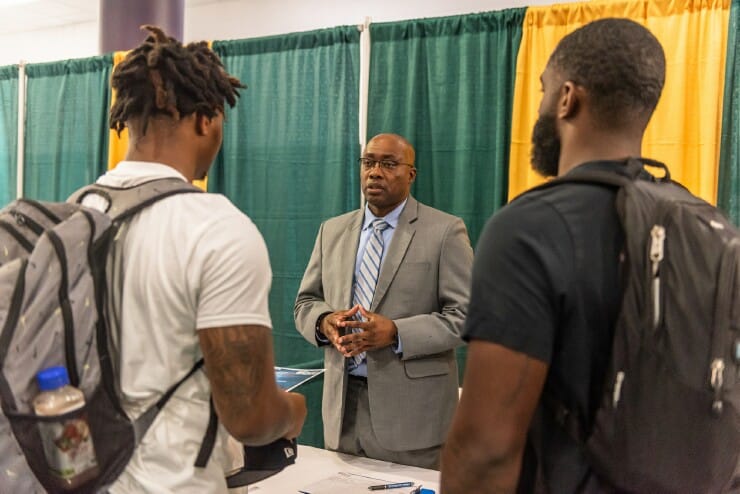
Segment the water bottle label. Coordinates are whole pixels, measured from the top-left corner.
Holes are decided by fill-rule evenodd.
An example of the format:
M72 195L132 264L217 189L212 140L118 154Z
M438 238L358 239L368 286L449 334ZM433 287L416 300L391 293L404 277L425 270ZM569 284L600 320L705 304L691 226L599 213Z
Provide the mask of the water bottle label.
M51 471L59 477L66 480L75 476L96 466L97 462L88 424L83 414L79 416L67 419L60 422L40 422L39 427L45 455Z

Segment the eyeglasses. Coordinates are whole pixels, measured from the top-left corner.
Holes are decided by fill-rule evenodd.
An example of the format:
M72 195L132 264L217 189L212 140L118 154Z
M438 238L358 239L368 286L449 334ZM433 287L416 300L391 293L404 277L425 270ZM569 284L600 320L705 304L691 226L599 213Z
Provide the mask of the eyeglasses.
M365 157L358 158L358 162L365 170L369 170L374 168L376 164L380 164L383 169L390 170L395 170L399 165L403 165L413 167L413 164L405 163L401 163L397 161L385 159L381 160Z

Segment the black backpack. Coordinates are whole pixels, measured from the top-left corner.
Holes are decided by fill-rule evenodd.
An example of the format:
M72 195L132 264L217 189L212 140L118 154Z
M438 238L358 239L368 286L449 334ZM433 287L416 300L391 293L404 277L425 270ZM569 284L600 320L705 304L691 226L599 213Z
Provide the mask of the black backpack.
M154 202L174 194L200 192L197 188L178 179L158 179L132 188L122 189L93 185L80 190L66 203L44 203L21 198L0 210L0 404L0 493L60 492L59 486L47 463L39 430L39 423L53 421L78 428L79 411L71 412L60 419L40 417L34 414L31 401L38 392L35 376L38 371L53 366L66 366L71 384L84 392L86 404L81 411L87 423L74 440L92 440L99 472L96 477L78 486L73 492L103 492L123 471L140 439L178 386L202 366L202 358L150 408L134 421L129 420L119 401L117 368L110 345L111 317L108 305L115 296L110 293L113 251L117 236L131 217ZM217 420L212 410L210 423L195 465L205 466L215 441ZM79 204L90 193L107 205L106 213Z
M709 493L740 492L740 232L719 211L672 180L666 165L652 160L631 158L625 163L625 175L603 171L577 169L538 188L550 187L563 182L582 182L617 187L616 208L625 236L623 272L623 297L615 328L612 354L599 407L591 430L584 430L583 421L551 394L542 396L546 408L583 448L596 474L620 492L659 493ZM657 179L643 169L647 165L663 169L664 176Z

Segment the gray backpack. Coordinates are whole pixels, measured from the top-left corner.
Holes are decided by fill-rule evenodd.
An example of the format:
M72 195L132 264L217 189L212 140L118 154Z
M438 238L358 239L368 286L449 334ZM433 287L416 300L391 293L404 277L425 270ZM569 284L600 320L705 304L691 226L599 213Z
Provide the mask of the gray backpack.
M64 415L62 420L82 412L87 420L98 464L98 476L74 488L74 492L101 492L114 482L127 465L136 446L160 410L179 385L202 366L202 359L153 406L134 422L128 418L119 401L117 360L111 346L113 320L116 316L109 309L113 299L111 278L118 268L111 253L116 248L116 237L126 221L144 208L163 198L180 193L201 192L196 187L176 179L159 179L126 190L92 185L75 193L67 203L44 203L20 198L0 211L0 402L3 412L0 416L0 493L59 492L58 484L46 461L38 423L61 419L34 415L32 400L39 392L35 378L37 371L53 366L65 366L71 383L85 394L85 409ZM215 439L213 413L209 439L204 439L196 465L205 466ZM103 205L105 213L80 204L90 193Z
M589 428L582 417L565 405L565 401L547 392L542 396L546 408L582 447L596 474L619 492L672 493L709 493L740 492L740 232L715 208L672 180L665 164L643 158L629 158L622 173L577 169L538 188L548 188L564 182L580 182L618 188L615 207L625 234L622 305L615 326L612 353L601 400L593 425ZM645 165L663 169L664 176L656 179L643 170Z

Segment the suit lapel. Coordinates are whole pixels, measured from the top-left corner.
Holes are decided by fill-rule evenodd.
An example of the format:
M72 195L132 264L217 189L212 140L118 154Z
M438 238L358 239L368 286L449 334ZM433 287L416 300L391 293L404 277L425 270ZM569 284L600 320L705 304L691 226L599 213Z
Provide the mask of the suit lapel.
M409 196L406 204L399 218L397 229L393 234L392 241L382 265L372 302L371 311L375 311L385 295L401 264L416 230L415 223L418 216L418 203L413 197Z
M360 234L364 216L364 209L359 209L349 220L346 227L343 232L338 238L339 243L348 247L338 249L339 255L339 269L338 273L342 273L341 286L341 292L346 298L346 308L352 307L353 299L353 285L356 257L359 244Z

